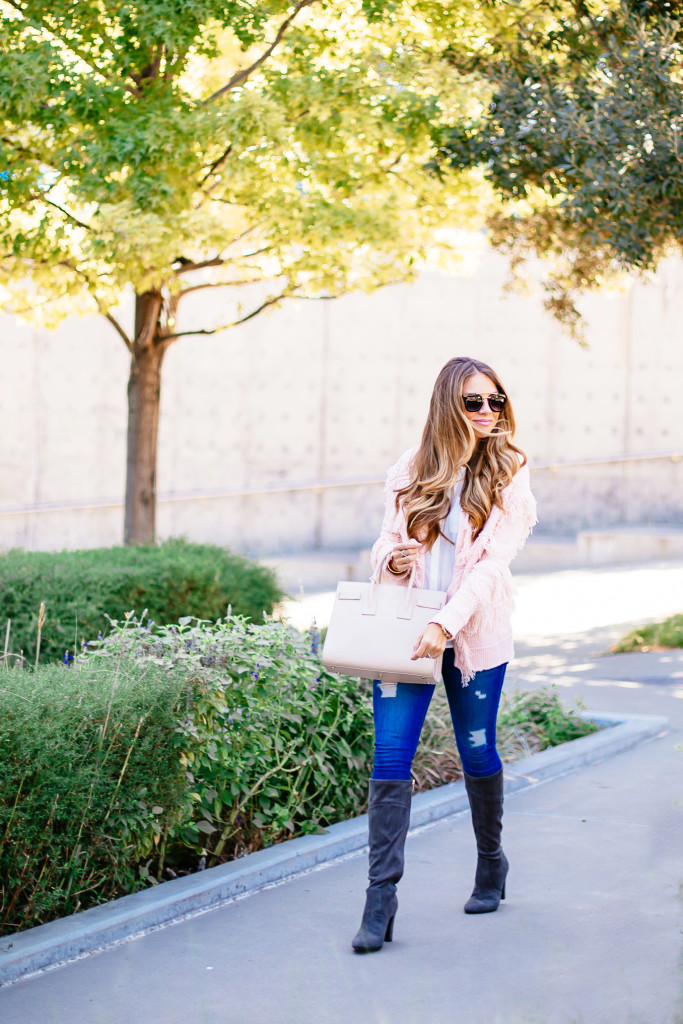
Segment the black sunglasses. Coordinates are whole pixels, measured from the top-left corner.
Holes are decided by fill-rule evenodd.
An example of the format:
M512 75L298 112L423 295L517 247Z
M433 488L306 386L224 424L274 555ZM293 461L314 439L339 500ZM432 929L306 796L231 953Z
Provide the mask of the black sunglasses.
M465 408L468 412L477 412L481 410L485 400L488 402L489 409L495 413L500 413L505 406L506 398L505 394L495 393L485 396L474 393L472 394L463 395L463 400Z

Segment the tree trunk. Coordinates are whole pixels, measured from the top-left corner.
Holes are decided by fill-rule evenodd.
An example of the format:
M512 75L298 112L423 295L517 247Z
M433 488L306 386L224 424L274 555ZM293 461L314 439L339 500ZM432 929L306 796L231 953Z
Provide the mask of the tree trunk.
M128 392L127 468L125 506L124 541L128 545L151 544L155 539L156 513L156 470L161 371L166 345L160 326L161 294L151 291L136 296L135 319L135 338L132 350Z

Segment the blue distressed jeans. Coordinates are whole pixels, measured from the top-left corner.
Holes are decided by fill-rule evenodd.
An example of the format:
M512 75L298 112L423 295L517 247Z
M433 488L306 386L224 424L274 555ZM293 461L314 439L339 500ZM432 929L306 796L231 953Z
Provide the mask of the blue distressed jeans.
M465 774L474 777L486 777L496 774L503 766L496 749L496 723L499 704L507 663L477 673L466 688L462 686L460 670L454 665L453 649L446 649L443 656L443 677L457 746ZM395 697L382 697L379 681L375 680L373 690L375 737L375 752L372 779L410 779L413 760L431 698L435 689L434 685L398 683Z

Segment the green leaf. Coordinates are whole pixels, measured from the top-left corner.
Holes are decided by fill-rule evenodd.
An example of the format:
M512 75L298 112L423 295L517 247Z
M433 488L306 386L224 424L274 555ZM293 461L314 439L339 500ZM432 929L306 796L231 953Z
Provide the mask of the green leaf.
M212 834L217 831L216 827L206 820L202 819L195 823L195 827L204 833L208 835Z

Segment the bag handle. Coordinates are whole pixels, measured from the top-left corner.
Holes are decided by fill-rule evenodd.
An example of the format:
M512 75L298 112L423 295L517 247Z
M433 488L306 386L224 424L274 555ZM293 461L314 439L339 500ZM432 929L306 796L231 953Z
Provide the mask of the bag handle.
M389 562L391 555L380 562L370 578L370 581L373 586L378 583L379 583L383 566ZM415 581L417 568L417 561L414 562L409 579L408 590L412 590Z
M417 570L417 562L415 562L411 570L403 604L398 614L401 617L411 618L410 609L411 597L415 583ZM384 562L380 562L378 566L370 578L371 588L368 596L367 609L369 614L374 614L377 600L376 595L376 588L380 579L382 565L389 561L385 558Z

